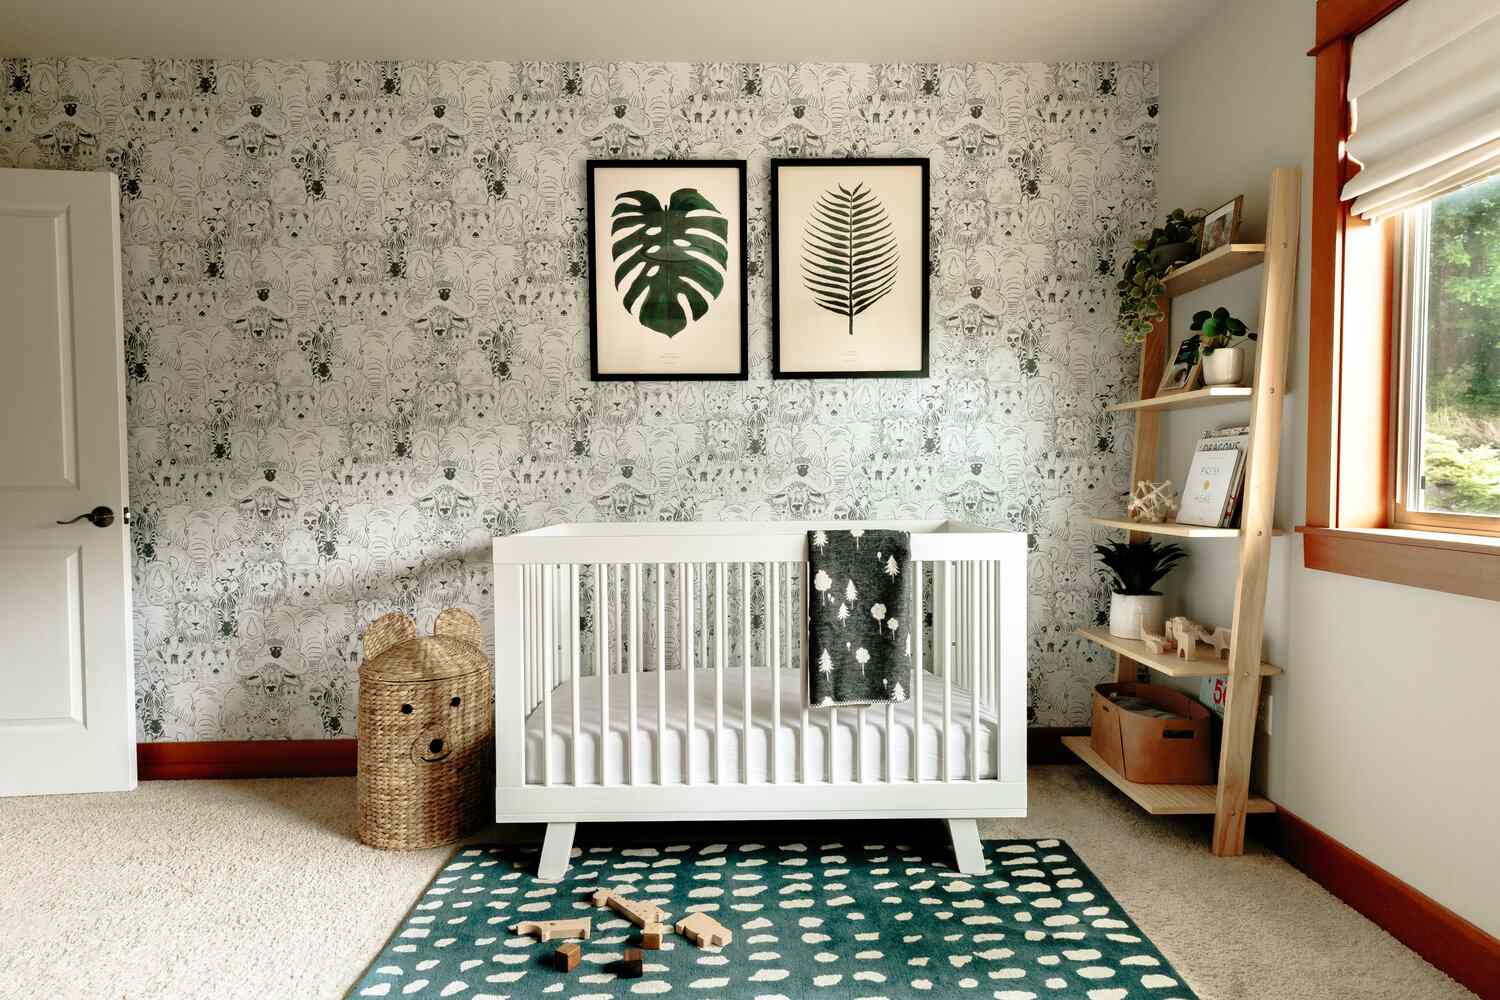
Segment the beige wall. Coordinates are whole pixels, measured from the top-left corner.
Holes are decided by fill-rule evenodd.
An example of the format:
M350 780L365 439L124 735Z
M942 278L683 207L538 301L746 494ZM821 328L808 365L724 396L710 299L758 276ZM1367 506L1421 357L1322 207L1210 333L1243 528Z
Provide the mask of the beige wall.
M1268 655L1288 669L1272 686L1271 736L1262 736L1262 778L1272 799L1486 930L1500 935L1500 865L1494 850L1500 810L1495 778L1500 766L1500 604L1303 569L1300 537L1277 541L1267 639ZM1162 109L1159 207L1212 207L1243 191L1251 238L1262 233L1269 170L1277 164L1303 166L1304 208L1289 422L1284 439L1278 524L1300 524L1305 506L1308 242L1314 64L1305 54L1313 36L1313 0L1235 0L1161 62ZM1207 618L1228 619L1234 552L1198 544L1192 568L1175 583L1194 595L1185 607ZM1173 333L1180 338L1192 311L1222 304L1254 317L1261 268L1178 301ZM1164 439L1170 469L1184 471L1198 430L1237 415L1212 413L1195 424L1175 417Z

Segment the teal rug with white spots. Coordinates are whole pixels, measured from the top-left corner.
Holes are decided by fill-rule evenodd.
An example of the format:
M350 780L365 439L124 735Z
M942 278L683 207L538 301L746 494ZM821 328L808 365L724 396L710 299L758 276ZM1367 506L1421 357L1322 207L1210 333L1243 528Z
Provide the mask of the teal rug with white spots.
M801 1000L807 998L993 997L1002 1000L1187 1000L1195 995L1064 841L986 841L989 870L984 876L961 875L941 845L819 843L675 845L662 848L588 848L576 852L565 880L551 885L534 879L535 849L472 847L459 849L430 885L348 997L563 998L570 1000L626 1000L641 997ZM646 951L643 978L616 976L625 948L636 944L636 928L608 909L594 910L588 896L599 887L613 887L668 910L673 921L691 910L707 911L734 933L733 943L722 949L699 948L672 933L660 951ZM574 973L555 972L548 960L558 944L510 934L511 923L589 915L594 932Z

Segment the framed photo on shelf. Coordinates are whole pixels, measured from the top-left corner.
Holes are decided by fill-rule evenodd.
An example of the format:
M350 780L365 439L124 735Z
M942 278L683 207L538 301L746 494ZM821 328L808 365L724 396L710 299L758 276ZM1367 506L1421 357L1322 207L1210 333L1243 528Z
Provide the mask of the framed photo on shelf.
M748 378L748 304L745 258L747 242L746 164L744 160L688 160L654 161L588 160L586 201L589 259L590 370L593 381L650 380L744 380Z
M929 251L929 159L773 159L771 166L771 243L773 250L773 374L774 378L927 377L929 370L929 287L927 263Z
M1194 390L1202 386L1202 365L1199 335L1193 334L1183 340L1165 368L1156 395L1161 396Z
M1203 222L1199 253L1200 258L1221 247L1237 240L1241 219L1243 195L1238 195L1231 201L1208 213Z

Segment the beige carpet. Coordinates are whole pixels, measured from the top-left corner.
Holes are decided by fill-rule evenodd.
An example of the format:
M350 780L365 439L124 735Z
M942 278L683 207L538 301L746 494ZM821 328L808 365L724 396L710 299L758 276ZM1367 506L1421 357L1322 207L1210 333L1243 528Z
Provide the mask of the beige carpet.
M353 839L353 779L144 783L136 793L0 800L0 998L309 998L338 997L358 976L449 851L389 853L366 848ZM1212 858L1203 821L1147 818L1089 772L1077 767L1041 767L1031 772L1031 817L985 823L986 835L1066 838L1204 1000L1333 998L1441 1000L1472 995L1288 866L1256 846L1240 860ZM606 830L581 827L580 838L652 837L647 827ZM535 828L510 831L510 836L540 836ZM929 835L940 835L937 824L921 824ZM723 826L714 826L717 837L735 836ZM833 824L816 835L850 829Z

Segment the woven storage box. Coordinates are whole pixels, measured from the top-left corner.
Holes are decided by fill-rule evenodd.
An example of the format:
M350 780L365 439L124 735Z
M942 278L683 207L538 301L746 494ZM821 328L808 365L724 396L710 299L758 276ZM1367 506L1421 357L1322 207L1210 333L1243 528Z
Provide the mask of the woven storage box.
M1209 710L1187 695L1166 686L1129 682L1096 685L1093 694L1091 746L1115 771L1131 781L1146 784L1211 784L1216 779L1212 724Z
M479 621L463 610L449 609L439 614L431 637L417 637L415 623L403 614L388 614L374 621L365 632L358 701L357 778L360 840L375 847L403 849L421 848L452 842L493 818L494 771L493 682Z

